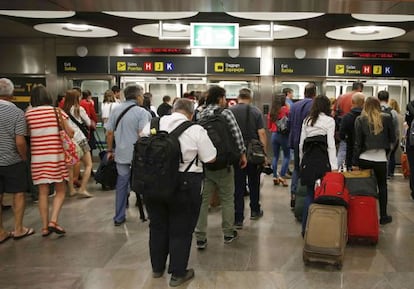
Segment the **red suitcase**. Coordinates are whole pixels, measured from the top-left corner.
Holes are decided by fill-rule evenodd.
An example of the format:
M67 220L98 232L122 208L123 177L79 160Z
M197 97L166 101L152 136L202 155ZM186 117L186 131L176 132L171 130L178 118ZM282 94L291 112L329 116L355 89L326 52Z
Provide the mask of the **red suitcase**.
M379 227L377 209L377 201L375 197L369 196L355 196L351 195L350 197L348 209L348 238L350 241L361 240L359 239L370 241L373 245L377 244L379 236Z
M314 198L314 202L319 204L334 205L338 205L347 207L349 199L349 194L348 190L345 185L345 179L342 173L336 172L327 172L322 179L320 185L315 186Z

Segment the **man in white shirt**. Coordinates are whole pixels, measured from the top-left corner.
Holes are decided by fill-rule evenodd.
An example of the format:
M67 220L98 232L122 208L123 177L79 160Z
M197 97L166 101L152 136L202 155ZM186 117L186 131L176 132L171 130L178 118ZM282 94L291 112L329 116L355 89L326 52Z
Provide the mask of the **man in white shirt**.
M185 130L178 138L182 154L183 162L179 167L181 185L185 182L186 186L180 186L174 193L174 198L167 201L162 201L144 198L150 221L150 254L154 278L161 278L166 268L166 261L169 254L169 263L168 272L172 274L169 285L173 287L178 286L194 277L194 269L187 269L193 232L198 218L201 202L201 191L203 176L202 162L207 163L215 161L216 149L209 138L205 129L199 125L195 124ZM194 112L194 106L192 101L187 99L178 99L174 105L172 114L161 117L159 130L170 132L184 122L192 119ZM146 124L142 132L143 135L150 135L150 124ZM189 169L185 172L189 165Z

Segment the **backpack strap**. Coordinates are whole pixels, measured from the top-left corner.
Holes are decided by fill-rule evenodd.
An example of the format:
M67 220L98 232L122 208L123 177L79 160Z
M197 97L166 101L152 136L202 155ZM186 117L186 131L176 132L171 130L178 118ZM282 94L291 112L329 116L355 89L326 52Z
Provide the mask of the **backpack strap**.
M137 106L138 105L134 104L130 106L125 109L122 112L119 116L116 122L114 130L115 132L118 126L120 121L125 114L133 107Z
M150 134L152 134L152 135L157 133L160 129L159 130L160 124L160 117L155 117L151 119L150 126Z
M190 121L185 121L182 123L172 131L171 130L170 135L178 140L178 138L186 129L195 124L196 123L194 123ZM183 158L181 150L181 146L180 148L180 162L183 163ZM190 168L192 164L191 164L186 168L188 169ZM187 169L186 171L188 171Z

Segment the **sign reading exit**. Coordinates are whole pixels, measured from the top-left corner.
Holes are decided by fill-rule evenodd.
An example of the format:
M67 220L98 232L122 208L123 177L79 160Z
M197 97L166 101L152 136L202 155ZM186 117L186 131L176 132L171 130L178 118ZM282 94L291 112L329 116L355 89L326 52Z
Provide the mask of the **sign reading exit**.
M191 48L216 49L239 49L239 23L191 23L191 45L190 43Z

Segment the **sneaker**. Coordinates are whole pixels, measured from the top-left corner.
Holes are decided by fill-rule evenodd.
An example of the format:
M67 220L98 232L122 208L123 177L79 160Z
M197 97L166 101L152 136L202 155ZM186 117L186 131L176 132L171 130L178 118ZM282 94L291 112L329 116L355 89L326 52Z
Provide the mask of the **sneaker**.
M192 269L188 269L183 277L177 277L173 275L171 277L169 284L169 286L174 287L180 286L180 285L193 278L194 278L194 270Z
M235 222L234 225L235 229L239 230L243 229L243 221L239 221L241 222Z
M114 226L120 226L126 222L126 219L124 219L120 221L114 221Z
M233 231L233 236L224 236L224 243L228 244L237 239L238 238L238 234L237 231Z
M202 250L206 248L207 246L207 239L203 240L197 240L197 241L196 245L197 249Z
M258 211L260 212L252 212L251 215L250 220L257 220L262 217L264 213L263 214L263 210Z
M384 216L380 218L380 224L383 225L387 224L392 222L392 216L388 215L386 216Z
M160 272L153 272L152 275L153 278L161 278L163 275L165 270L164 270Z

